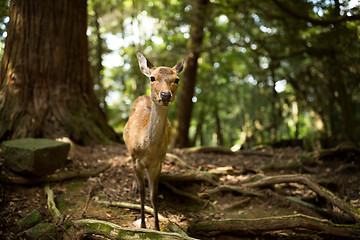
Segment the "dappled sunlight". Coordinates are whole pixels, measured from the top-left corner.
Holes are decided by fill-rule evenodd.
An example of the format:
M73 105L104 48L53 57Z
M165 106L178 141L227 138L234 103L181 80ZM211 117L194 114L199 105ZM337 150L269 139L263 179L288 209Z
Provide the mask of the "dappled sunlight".
M360 40L359 36L360 2L356 0L241 1L215 0L168 1L152 0L134 1L93 0L65 1L6 0L0 2L0 54L1 60L0 89L0 203L3 207L0 217L0 235L7 239L94 239L115 239L127 237L177 239L236 239L355 239L359 239L360 173ZM56 139L59 144L70 146L70 152L51 173L39 174L45 165L60 162L56 160L63 152L47 154L15 145L9 148L8 141L25 138ZM150 182L140 181L140 188L153 189L152 197L142 198L135 194L139 187L134 180L134 165L139 178L152 175ZM10 161L15 159L20 167L28 165L32 171L14 172ZM28 162L43 157L42 164ZM28 157L18 156L19 152L26 152ZM149 229L143 229L145 221Z

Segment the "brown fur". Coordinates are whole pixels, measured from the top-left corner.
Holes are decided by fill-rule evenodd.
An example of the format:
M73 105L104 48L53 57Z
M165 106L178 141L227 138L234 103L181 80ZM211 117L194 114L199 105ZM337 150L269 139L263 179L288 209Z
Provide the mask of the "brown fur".
M154 67L142 54L137 53L140 69L143 74L154 80L150 82L151 96L141 96L135 101L128 121L125 126L123 136L126 145L133 161L133 165L139 189L141 200L141 227L146 228L144 211L145 193L145 173L148 179L150 190L150 198L154 209L155 227L159 231L158 214L158 183L162 164L170 141L171 131L171 124L167 118L169 106L175 99L176 91L178 86L175 82L177 76L183 68L184 60L176 65L172 68L166 67ZM161 95L172 94L170 98L166 99Z

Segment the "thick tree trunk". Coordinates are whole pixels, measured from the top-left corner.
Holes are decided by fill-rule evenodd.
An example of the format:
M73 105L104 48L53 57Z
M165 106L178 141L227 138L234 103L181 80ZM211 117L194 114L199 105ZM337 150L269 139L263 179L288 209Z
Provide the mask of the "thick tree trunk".
M44 0L31 0L23 1L13 0L10 5L10 20L8 26L8 34L1 66L0 79L0 140L27 137L59 137L66 136L81 144L91 144L118 139L115 133L107 123L94 93L92 80L90 76L88 57L88 45L86 33L87 25L87 11L86 0L75 1L69 0L60 1Z
M191 30L190 34L189 47L189 53L185 70L184 75L182 79L182 83L180 95L178 101L176 116L175 127L176 131L174 135L173 143L173 147L188 147L190 143L188 131L189 130L192 113L193 105L192 99L194 95L194 91L196 80L198 63L198 59L200 55L200 50L202 43L204 32L204 28L206 17L206 7L208 3L208 0L193 0L193 14Z

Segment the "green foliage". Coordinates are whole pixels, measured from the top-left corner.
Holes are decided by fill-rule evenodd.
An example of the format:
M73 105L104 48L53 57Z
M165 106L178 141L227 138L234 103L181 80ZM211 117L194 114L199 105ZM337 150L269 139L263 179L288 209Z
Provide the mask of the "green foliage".
M360 48L359 5L350 7L348 0L340 1L306 0L285 2L285 0L257 1L211 0L206 12L208 20L204 29L205 33L198 68L197 83L193 99L194 107L190 129L190 136L194 145L221 145L238 148L244 144L251 145L287 139L301 139L332 138L338 141L347 140L359 143L360 128L357 124L360 120ZM118 1L114 0L89 0L88 5L88 33L90 50L89 58L95 91L100 101L100 106L107 115L110 123L117 131L121 132L129 115L132 103L138 96L149 93L148 79L140 73L135 55L136 50L143 52L156 66L161 65L172 66L188 53L193 4L195 0L147 0L143 1L135 0ZM0 0L0 57L3 52L9 12L9 0ZM175 120L176 101L169 114L170 120Z
M359 88L360 64L359 20L345 20L346 16L359 15L359 8L348 8L349 1L264 1L228 1L211 1L207 12L209 20L206 24L201 56L199 60L197 85L195 91L193 116L190 128L190 135L194 144L234 146L239 147L246 142L251 145L279 140L320 136L339 139L348 139L357 142L360 129L356 124L360 119L360 95ZM140 73L135 56L136 49L142 51L156 66L174 64L187 54L187 46L190 33L192 1L167 0L159 1L105 1L93 0L89 3L90 29L94 29L96 21L100 24L99 31L91 30L89 35L91 51L95 52L96 41L102 40L102 57L114 50L106 47L104 40L116 36L120 46L115 49L119 62L103 69L102 87L105 91L104 97L109 120L118 132L122 130L129 114L132 102L140 95L148 93L148 80ZM175 107L171 108L169 116L172 121L175 117ZM99 60L94 53L90 54L93 65ZM100 33L100 38L95 37L96 33ZM282 9L283 4L288 10Z

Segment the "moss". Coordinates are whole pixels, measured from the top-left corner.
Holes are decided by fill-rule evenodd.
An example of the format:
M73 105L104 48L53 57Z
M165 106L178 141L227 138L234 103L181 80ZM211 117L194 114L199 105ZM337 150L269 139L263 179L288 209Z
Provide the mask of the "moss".
M67 204L67 202L65 198L65 195L60 195L62 196L59 196L55 199L56 205L60 212L61 211L62 211L67 209L69 204Z
M66 190L67 189L71 191L78 191L84 186L84 182L79 180L77 181L73 181L66 186Z
M154 232L155 233L145 233L140 235L140 238L143 239L163 239L163 236L159 234Z
M35 150L39 149L56 147L64 145L70 145L69 143L65 143L56 141L51 139L33 138L25 138L21 139L17 139L15 140L6 141L3 143L3 147L20 147L23 149Z
M79 206L86 201L86 195L74 195L76 194L81 190L81 186L83 185L82 181L81 184L79 183L70 184L66 187L68 190L68 186L70 185L70 192L62 194L56 197L55 201L56 203L57 208L61 211L65 211L69 214L75 214L79 213Z
M21 220L18 223L19 226L24 227L28 227L41 221L42 221L42 215L37 210L33 210L32 212L27 215Z
M117 235L117 238L120 239L125 239L129 237L129 236L134 237L136 235L135 232L127 232L119 231Z
M71 138L76 142L87 145L90 144L107 144L105 145L111 144L110 136L107 136L106 131L107 126L101 126L98 121L93 117L99 117L88 111L78 107L79 108L74 108L71 114L73 125L72 123L70 131L71 133Z
M26 236L27 236L32 239L37 239L42 235L45 233L50 231L54 226L54 224L50 223L43 222L45 223L40 223L35 226L31 228L26 231L25 232Z
M114 231L114 228L110 226L103 224L99 224L98 228L102 230L107 234L110 234L113 229Z

